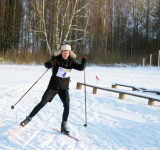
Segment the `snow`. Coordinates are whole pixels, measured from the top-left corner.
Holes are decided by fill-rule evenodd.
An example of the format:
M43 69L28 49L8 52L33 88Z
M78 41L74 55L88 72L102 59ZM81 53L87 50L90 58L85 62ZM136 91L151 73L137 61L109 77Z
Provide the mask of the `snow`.
M54 128L59 130L62 118L63 106L58 96L57 96L40 111L27 126L21 129L11 136L7 137L7 134L17 128L19 124L32 110L40 101L46 89L50 79L51 73L50 69L40 80L15 107L15 109L11 109L11 106L15 104L22 96L37 80L46 70L43 66L28 66L24 65L20 66L12 65L0 65L0 116L0 150L49 150L53 149L60 150L90 150L88 149L98 150L156 150L160 149L160 102L155 102L155 106L150 106L147 99L140 98L133 96L126 95L126 99L122 100L118 99L118 93L100 90L98 90L96 95L92 93L92 87L86 87L87 93L87 127L84 127L85 121L85 112L84 87L81 91L76 89L76 82L84 82L84 72L80 71L72 70L70 86L70 113L68 121L68 126L72 135L82 141L78 142L57 132L53 131L50 127ZM86 76L86 83L96 85L96 76L98 76L97 86L104 87L111 87L112 83L117 83L147 88L147 89L160 90L160 70L155 67L150 68L134 67L105 67L91 66L86 68L85 72ZM118 86L119 89L131 91L131 88L121 87ZM150 95L157 95L154 93L150 93Z

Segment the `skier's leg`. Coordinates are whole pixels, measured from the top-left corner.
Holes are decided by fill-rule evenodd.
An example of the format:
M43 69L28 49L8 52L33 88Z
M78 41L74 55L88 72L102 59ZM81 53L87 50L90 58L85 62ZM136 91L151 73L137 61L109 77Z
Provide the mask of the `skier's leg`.
M26 119L19 124L22 126L24 126L29 123L34 116L45 106L48 101L49 103L58 92L57 90L54 90L50 88L47 88L47 89L44 94L41 101L32 111L29 115L30 116L26 117Z
M62 119L61 130L61 132L64 132L65 134L69 134L70 132L67 127L67 121L69 114L69 103L70 101L69 94L68 90L65 90L61 91L58 93L61 100L63 104L64 108Z
M68 90L63 90L58 93L58 94L63 104L64 108L63 114L62 121L67 121L69 114L69 107L70 99Z
M29 115L29 117L33 118L40 110L41 109L47 104L48 101L49 103L58 92L57 90L54 90L50 88L48 88L44 94L41 101L32 111Z

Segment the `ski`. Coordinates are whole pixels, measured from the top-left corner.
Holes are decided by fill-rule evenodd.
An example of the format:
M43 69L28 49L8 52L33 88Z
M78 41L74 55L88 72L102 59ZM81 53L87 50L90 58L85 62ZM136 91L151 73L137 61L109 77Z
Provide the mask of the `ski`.
M12 135L16 132L22 128L22 126L19 126L19 127L12 131L8 133L7 137L11 136Z
M71 138L77 141L81 141L80 140L70 135L64 133L58 130L51 127L50 127L52 130L58 132Z

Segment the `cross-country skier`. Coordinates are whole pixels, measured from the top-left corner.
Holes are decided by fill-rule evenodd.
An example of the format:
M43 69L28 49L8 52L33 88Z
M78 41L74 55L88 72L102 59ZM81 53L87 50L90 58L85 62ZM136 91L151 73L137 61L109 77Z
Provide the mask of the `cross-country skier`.
M80 71L84 70L86 59L85 57L82 58L81 63L81 64L76 63L73 58L76 58L76 56L71 50L71 46L69 45L62 45L61 48L61 50L55 53L50 60L45 63L45 67L49 69L50 68L52 68L52 74L48 87L43 96L41 101L32 111L26 118L26 119L19 124L23 127L29 123L32 119L47 103L47 102L51 102L55 95L58 94L63 104L64 108L62 119L61 128L61 132L66 133L64 134L69 134L70 132L67 127L67 121L69 114L69 104L70 100L69 93L69 88L70 74L72 69L75 69Z

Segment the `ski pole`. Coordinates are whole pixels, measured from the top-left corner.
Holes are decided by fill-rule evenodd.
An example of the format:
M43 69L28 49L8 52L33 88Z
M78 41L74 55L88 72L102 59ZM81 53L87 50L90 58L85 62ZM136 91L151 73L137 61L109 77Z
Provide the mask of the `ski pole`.
M86 64L84 64L84 84L85 98L85 120L86 124L85 122L84 126L87 127L87 113L86 100L86 87L85 83L86 85L85 76L85 70ZM86 58L85 55L84 58Z
M18 102L19 104L19 102L31 89L42 77L48 70L49 70L48 68L45 72L44 74L43 72L43 75L34 83L24 95L18 100L14 106L12 104L11 109L15 109L13 108L15 107Z

